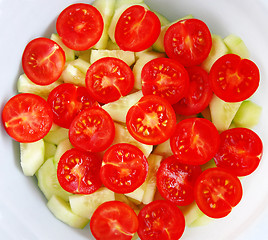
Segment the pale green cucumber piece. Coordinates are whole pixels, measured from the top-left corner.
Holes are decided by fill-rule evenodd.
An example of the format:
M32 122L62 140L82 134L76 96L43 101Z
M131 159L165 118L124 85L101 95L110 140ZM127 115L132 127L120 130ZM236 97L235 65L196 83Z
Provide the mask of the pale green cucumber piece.
M105 187L102 187L95 192L87 195L77 194L73 195L69 197L70 206L72 211L79 216L89 219L91 219L92 216L94 212L102 203L115 200L115 196L114 192L110 190Z
M54 157L54 163L57 169L58 163L59 162L61 157L64 153L74 147L72 145L70 142L69 138L68 138L64 140L59 143L56 149L56 151Z
M69 130L65 128L59 127L52 131L51 129L49 132L44 138L44 141L55 144L56 145L57 145L61 142L69 137L68 132L69 134Z
M239 127L251 128L258 124L259 121L261 116L262 111L262 107L253 102L249 100L245 100L247 101L243 101L234 118L233 121L236 126Z
M56 152L57 147L56 146L56 145L52 143L44 142L45 146L45 159L47 159L54 156Z
M153 11L157 16L159 18L161 25L161 26L165 26L171 23L167 18L160 13L156 11Z
M230 52L231 53L239 55L242 58L249 58L250 56L250 55L249 51L244 42L239 36L232 34L231 34L224 38L224 42L228 48Z
M142 0L117 0L115 6L116 9L122 7L124 5L139 4L141 4L145 2Z
M85 80L86 74L81 71L81 70L76 67L71 63L69 65L68 63L62 73L61 78L65 83L69 83L74 84L80 86L85 86Z
M216 167L216 165L214 159L211 159L211 160L204 164L200 166L202 170L203 171L210 168Z
M44 162L45 150L45 146L44 141L42 138L41 140L31 143L20 143L20 161L23 172L25 176L33 176L35 173L41 166Z
M68 202L65 201L61 198L59 196L53 195L49 200L47 204L47 206L56 218L70 226L75 228L79 228L82 229L88 224L89 220L90 219L86 218L76 215L78 214L73 213Z
M135 61L135 56L134 52L129 51L117 50L108 50L104 49L106 50L92 50L91 54L90 63L92 64L96 61L102 58L107 57L112 57L120 59L125 62L128 66L131 66Z
M127 196L130 200L131 201L135 204L138 205L142 203L143 197L145 192L146 186L146 185L144 182L143 184L132 192L130 193L126 193L125 196Z
M181 209L183 213L185 218L185 222L187 227L191 226L192 222L193 223L199 218L203 216L204 216L204 214L199 208L196 203L195 201L187 206Z
M123 194L115 193L115 201L118 201L123 202L128 205L137 213L138 210L139 212L139 209L136 204L135 204L131 201L130 201L128 197Z
M83 60L85 59L78 57L80 58L78 58L75 60L69 63L69 65L71 65L78 69L81 73L86 74L88 69L90 66L90 65L89 61Z
M226 102L222 100L219 98L214 94L209 105L211 113L211 116L212 122L215 126L219 132L225 131L229 128L231 123L242 102Z
M58 34L54 33L51 36L51 40L55 41L63 50L65 53L66 62L71 61L73 61L75 58L75 51L67 47L62 41Z
M76 60L77 59L81 59L89 63L90 61L90 57L92 48L89 49L84 51L75 51Z
M110 50L120 50L120 47L110 39L109 38L107 45L107 49Z
M153 154L160 155L164 157L164 159L172 155L173 155L173 153L170 146L170 141L168 138L168 140L156 146L153 152Z
M40 168L37 172L36 175L38 181L38 185L40 189L48 200L54 195L56 195L60 197L66 201L68 201L70 195L72 195L72 194L64 190L60 185L58 181L57 175L57 171L55 167L53 158L48 158L45 162Z
M208 215L203 214L203 215L199 217L189 225L187 226L190 227L197 227L204 226L210 223L210 222L214 219L207 216Z
M228 49L220 35L212 34L212 47L210 52L208 56L203 62L201 65L202 68L208 72L209 72L212 66L217 59L228 53Z

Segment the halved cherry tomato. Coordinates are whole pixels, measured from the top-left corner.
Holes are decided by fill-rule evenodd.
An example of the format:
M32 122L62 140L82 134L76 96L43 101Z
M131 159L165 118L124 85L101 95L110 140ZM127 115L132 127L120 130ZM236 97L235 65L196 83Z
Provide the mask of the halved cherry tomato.
M215 167L217 168L210 168L204 171L199 177L196 181L195 190L195 199L198 206L203 213L210 217L215 218L221 218L227 216L232 210L240 201L242 197L242 186L240 180L236 176L221 168Z
M137 147L133 145L126 143L120 143L114 145L107 150L104 155L103 159L103 163L101 169L101 178L104 185L109 189L115 192L120 193L128 193L132 192L140 186L142 185L146 178L148 170L148 163L146 158L142 151Z
M94 212L90 221L90 228L93 235L97 240L131 240L134 234L138 228L138 219L136 213L126 204L122 202L116 201L109 201L100 205Z
M218 132L216 128L213 123L206 119L200 118L190 118L181 121L177 124L176 129L174 133L170 139L170 143L171 149L175 156L183 163L193 165L200 165L205 163L212 159L218 150L220 142L220 137Z
M57 31L63 42L66 46L74 50L81 51L86 50L95 45L99 40L102 34L103 30L104 24L102 16L98 10L93 6L89 4L79 3L68 6L60 14L57 19L56 26Z
M164 45L167 55L171 58L175 59L185 66L193 66L201 64L205 60L209 54L212 46L212 41L211 34L206 24L202 21L198 19L185 19L187 20L182 20L170 26L166 32L164 38Z
M188 89L189 83L189 79L188 74L183 65L176 61L172 59L166 58L158 58L150 61L143 67L141 75L142 83L142 91L144 95L149 95L154 94L162 97L169 101L170 104L173 104L177 102L183 97L184 97Z
M175 240L179 239L182 235L185 229L185 221L184 216L180 209L173 203L165 200L157 200L148 204L142 208L138 215L139 224L138 231L137 230L139 237L143 240Z
M219 149L214 158L216 165L227 170L235 175L240 176L245 176L250 174L255 171L259 164L262 156L263 150L263 145L261 140L257 134L251 130L246 128L232 128L234 129L229 129L221 133L220 136L221 141Z
M55 42L49 39L45 38L36 38L28 43L23 53L22 60L22 66L25 73L30 80L36 84L41 85L48 85L56 81L60 76L64 69L65 63L65 54L62 48Z
M208 74L205 70L198 66L196 66L192 67L186 68L187 72L188 72L190 81L190 85L187 92L183 98L177 103L173 105L173 107L176 113L179 114L184 115L188 115L186 116L197 114L203 111L208 105L213 95L213 93L210 84Z
M51 108L53 112L53 119L56 124L60 126L65 128L69 128L72 121L79 112L86 108L100 105L96 101L92 99L87 89L88 88L78 86L68 83L63 83L58 86L51 91L48 97L47 101Z
M161 29L161 25L160 21L156 15L156 14L143 7L144 6L134 5L125 10L120 17L117 23L115 30L115 40L118 45L122 50L129 51L137 52L142 51L150 47L157 39L160 33Z
M128 129L130 133L134 138L142 143L150 145L156 145L165 141L171 136L176 126L176 116L174 111L172 107L168 101L161 97L154 95L148 95L143 97L134 105L130 108L127 114L126 119L126 124Z
M37 141L43 138L49 131L52 125L53 120L52 112L50 107L44 99L37 95L28 93L22 93L14 96L6 103L3 109L2 114L2 119L6 132L15 140L22 143L33 142Z
M259 85L260 77L259 70L255 63L248 59L243 59L239 56L234 54L226 54L217 60L212 66L209 75L209 77L213 91L218 97L227 102L237 102L245 100L251 96L257 89Z
M106 57L98 60L91 65L88 70L86 76L86 85L90 92L91 96L99 102L104 103L108 103L117 100L121 97L127 95L132 89L134 85L134 76L132 71L130 67L123 61L117 58L110 57Z
M69 139L73 146L86 151L95 152L99 152L103 151L109 147L112 143L115 135L115 128L113 120L110 116L105 110L100 107L94 107L85 109L75 117L70 126L69 131Z
M161 162L161 164L157 172L157 186L158 190L162 197L180 206L184 206L189 204L194 201L194 185L197 178L202 172L200 165L193 165L183 164L173 155Z
M94 192L100 188L102 184L100 177L100 170L102 161L100 156L95 153L91 153L87 152L74 148L66 151L62 156L58 164L57 173L58 180L63 189L71 193L80 194L89 194Z

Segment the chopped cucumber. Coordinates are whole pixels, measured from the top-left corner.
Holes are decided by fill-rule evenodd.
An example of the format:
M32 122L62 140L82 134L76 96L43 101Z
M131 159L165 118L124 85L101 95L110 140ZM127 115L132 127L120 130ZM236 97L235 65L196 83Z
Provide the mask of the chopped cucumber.
M90 57L92 48L89 49L84 51L75 51L76 60L77 59L81 59L89 63L90 61Z
M64 140L68 138L69 129L64 128L60 127L59 127L54 130L50 130L48 134L44 137L44 141L57 145Z
M64 140L59 143L56 149L55 155L54 158L54 163L57 169L58 162L59 162L62 155L68 150L74 147L72 145L70 142L69 138L68 138Z
M128 199L128 197L123 194L115 193L115 200L118 201L126 203L128 205L137 213L138 210L139 212L139 210L138 206L133 203L133 202Z
M82 229L88 224L89 220L90 219L79 216L72 212L72 211L68 202L65 201L61 198L59 196L53 195L49 200L47 204L47 205L49 209L54 215L58 219L72 227Z
M213 218L208 217L208 216L204 214L199 217L189 225L187 226L190 227L197 227L204 226L210 223L213 219Z
M154 154L163 156L164 158L164 159L172 155L173 155L173 153L170 146L170 141L168 138L168 140L156 146L156 147L153 152Z
M88 69L90 66L90 65L89 61L83 60L85 59L78 57L80 58L78 58L75 60L69 63L69 65L71 65L78 69L81 73L86 74Z
M124 194L133 202L138 205L142 202L146 187L146 185L144 182L143 184L132 192L130 193L129 193Z
M197 202L194 202L190 204L181 209L184 215L185 219L186 226L188 226L188 227L198 219L203 216L204 216L204 214L199 208L196 203Z
M71 63L69 64L67 64L67 65L63 71L61 76L62 80L66 83L71 83L80 86L85 86L85 80L86 74L81 71L81 70L76 67Z
M110 39L109 40L107 44L107 49L110 50L120 50L120 47Z
M244 42L241 38L233 34L230 34L230 35L225 38L224 37L224 42L228 48L230 52L231 53L239 55L242 58L249 58L250 56L250 55L249 51Z
M161 26L165 26L171 23L167 18L160 13L156 11L153 11L157 16L159 18L161 25Z
M55 155L57 147L56 145L52 143L44 142L45 146L45 159L47 159L53 157Z

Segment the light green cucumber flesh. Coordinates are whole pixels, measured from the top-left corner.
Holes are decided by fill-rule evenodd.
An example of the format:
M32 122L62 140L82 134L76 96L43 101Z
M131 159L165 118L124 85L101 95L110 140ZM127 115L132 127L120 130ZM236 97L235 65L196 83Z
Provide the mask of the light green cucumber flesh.
M249 51L244 42L239 36L232 34L231 34L224 38L224 42L228 48L230 52L231 53L239 55L242 58L249 58L250 56L250 55Z
M58 161L59 162L61 157L64 153L74 147L72 145L70 142L69 138L68 138L64 140L59 143L56 149L54 157L54 162L56 169L58 165Z
M64 140L68 138L69 134L68 136L69 130L61 127L60 127L55 130L50 130L50 132L44 137L44 141L57 145Z
M45 146L45 159L46 159L50 158L54 156L56 152L57 146L54 144L46 142L44 142Z

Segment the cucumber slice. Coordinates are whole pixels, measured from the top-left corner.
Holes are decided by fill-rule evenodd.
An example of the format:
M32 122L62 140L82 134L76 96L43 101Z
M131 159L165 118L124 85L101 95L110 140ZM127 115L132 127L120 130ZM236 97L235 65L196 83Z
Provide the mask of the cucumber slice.
M69 138L68 138L64 140L59 143L56 149L56 150L54 158L54 163L57 169L58 163L59 162L62 155L68 150L74 147L72 145L70 142Z
M165 26L170 24L171 22L164 16L160 13L156 11L153 11L157 16L159 18L161 25L161 26Z
M139 209L133 202L128 199L128 197L123 194L115 193L115 200L118 201L126 203L128 205L137 213L138 210L139 212Z
M47 142L57 145L64 140L68 138L69 129L61 128L63 127L59 127L54 130L50 130L50 132L44 137L44 141Z
M86 74L81 71L71 63L69 64L67 64L67 65L63 71L61 77L62 80L66 83L71 83L80 86L85 86L85 80Z
M120 50L120 47L110 39L109 40L107 44L107 49L110 50Z
M47 159L53 157L55 155L56 151L57 148L55 144L50 143L46 142L44 142L45 146L45 159Z
M72 227L77 228L83 229L88 223L89 221L89 219L79 216L72 212L69 203L60 198L59 196L53 195L50 199L47 204L47 206L56 218L67 224Z
M44 162L45 150L45 146L44 141L42 138L41 140L31 143L20 143L20 155L21 165L24 175L29 176L33 176L35 173L41 166Z
M250 56L250 55L249 51L244 42L240 37L233 34L231 34L224 38L224 42L228 48L230 52L231 53L239 55L242 58L249 58Z
M164 157L164 159L172 155L173 155L173 153L170 146L170 141L168 138L168 140L156 146L156 147L153 152L153 154L160 155Z
M78 69L81 73L86 74L88 69L90 66L90 65L89 61L84 60L84 59L80 57L75 60L69 63L69 65L71 65ZM83 56L82 54L81 56Z
M195 202L192 203L184 208L181 208L182 211L184 215L185 219L186 226L188 226L188 227L198 219L203 216L204 216L204 214L199 208Z
M143 184L132 192L130 193L126 193L125 196L127 196L130 200L131 201L135 204L138 205L142 203L140 202L142 202L146 187L146 185L144 182Z

